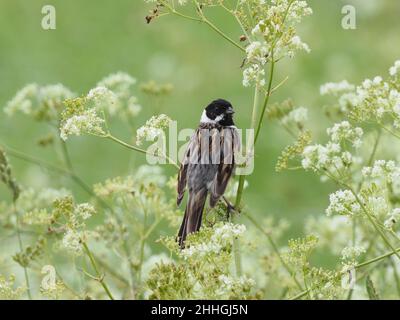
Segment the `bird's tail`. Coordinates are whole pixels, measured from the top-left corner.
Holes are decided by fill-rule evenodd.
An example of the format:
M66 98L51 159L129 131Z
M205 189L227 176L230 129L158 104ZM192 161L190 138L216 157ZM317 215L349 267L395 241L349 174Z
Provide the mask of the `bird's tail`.
M207 189L202 189L195 192L190 193L184 216L178 235L177 239L181 248L183 249L185 245L185 241L188 234L196 232L200 229L202 218L203 211L205 204L207 196Z

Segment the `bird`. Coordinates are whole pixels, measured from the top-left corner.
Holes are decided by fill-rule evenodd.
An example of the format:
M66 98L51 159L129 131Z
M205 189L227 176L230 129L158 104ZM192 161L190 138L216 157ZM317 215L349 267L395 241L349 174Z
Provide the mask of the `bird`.
M178 233L177 240L181 249L185 248L185 240L189 234L199 231L201 225L203 212L208 194L209 196L209 204L212 209L222 197L227 203L229 208L234 208L223 196L227 187L228 183L234 172L235 164L235 158L239 151L240 147L240 139L238 130L234 123L233 118L234 111L231 103L223 99L218 99L211 102L203 111L198 128L194 132L190 139L183 157L178 174L177 193L177 205L179 206L183 200L186 189L188 189L188 198L182 223Z

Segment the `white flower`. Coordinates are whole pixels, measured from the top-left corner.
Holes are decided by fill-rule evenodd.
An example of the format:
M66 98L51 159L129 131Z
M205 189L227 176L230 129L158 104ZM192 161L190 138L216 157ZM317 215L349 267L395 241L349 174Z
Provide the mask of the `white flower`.
M308 52L306 53L310 53L311 51L309 47L306 43L302 42L301 38L298 36L294 36L291 40L290 50L302 50Z
M85 133L88 134L100 135L104 135L105 133L102 127L104 120L97 115L96 110L92 108L84 111L83 113L78 115L74 115L63 122L60 129L60 136L64 141L68 139L68 136L72 135L76 135L78 136Z
M388 206L384 197L380 196L372 196L368 197L368 206L373 215L378 216L386 214L388 210Z
M365 178L369 178L368 177L376 179L377 178L385 178L385 177L390 175L396 168L394 161L376 160L373 165L372 167L365 167L362 169L362 173Z
M266 42L255 41L253 42L252 42L246 47L247 61L253 63L258 63L262 65L264 65L267 61L266 57L268 53L268 47Z
M45 103L47 107L54 108L55 108L61 105L65 99L68 99L74 97L75 95L73 92L63 85L61 84L57 84L53 85L42 86L38 92L38 100L39 100L41 104Z
M265 85L265 78L264 80L265 73L264 69L263 69L257 64L253 64L246 68L243 72L243 85L244 87L248 87L254 84L262 87L263 86Z
M72 252L78 255L82 254L83 249L82 244L82 234L79 232L75 230L68 228L63 237L62 242L63 247Z
M88 203L83 203L78 205L77 205L75 209L75 214L79 216L84 220L86 220L90 218L96 212L94 206Z
M129 98L127 108L127 114L132 117L134 117L138 115L142 109L142 107L138 102L137 98L133 96Z
M210 254L217 254L223 249L232 243L232 240L239 237L245 232L246 228L244 225L238 225L231 223L224 223L226 224L221 224L214 229L211 238L204 242L192 244L188 247L182 250L181 253L182 257L186 259L192 257L201 258L206 256Z
M164 114L159 114L161 115L151 117L146 123L146 124L138 129L136 135L136 143L137 145L141 145L145 140L149 141L153 141L156 137L158 137L163 134L163 130L168 127L172 120L167 116Z
M123 72L119 72L109 75L98 82L97 87L105 87L113 92L120 98L125 98L129 97L131 88L137 81L137 80L128 74Z
M394 65L390 68L389 72L390 76L394 77L399 75L400 71L400 60L397 60Z
M23 88L17 93L13 99L8 102L4 110L8 115L12 115L18 111L29 115L34 111L34 107L40 107L44 106L48 109L53 110L61 105L64 100L68 98L72 98L74 95L70 90L61 84L49 85L41 87L36 84L29 84Z
M342 251L341 256L342 254L342 260L354 260L362 254L366 252L366 250L364 247L358 246L353 246L349 247L345 247Z
M336 83L331 82L325 84L320 87L320 94L323 95L337 95L345 93L348 93L355 90L355 86L351 84L347 83L349 82L345 80L342 81L338 83Z
M111 116L115 115L119 110L121 106L119 102L116 94L107 88L103 86L99 86L90 90L86 97L90 101L94 102L96 108L101 110L103 108L108 111Z
M349 190L339 190L329 196L330 203L326 210L326 214L329 216L335 214L351 216L358 214L361 210L361 208L352 192Z
M333 128L328 128L327 131L328 135L330 136L332 141L337 142L345 141L346 140L352 142L354 147L357 148L361 147L362 141L363 131L361 128L357 127L353 128L348 121L342 121L344 122L334 124Z
M19 90L13 99L9 101L4 109L5 113L10 116L14 114L14 113L18 111L22 112L26 114L30 114L32 110L32 101L36 96L39 89L37 84L30 84Z
M282 123L286 124L290 122L293 122L299 124L304 124L304 122L306 122L308 118L308 109L303 107L299 107L295 109L294 109L282 119Z
M243 291L243 290L247 291L255 285L255 281L251 279L246 276L241 276L237 278L227 275L223 274L218 277L219 282L221 283L220 287L216 293L218 294L216 295L223 296L227 294L228 298L232 291Z
M395 208L388 214L388 218L385 220L384 224L385 228L389 229L393 229L394 225L400 220L400 208Z
M343 247L347 245L349 241L348 235L352 229L352 225L349 221L347 217L343 216L336 215L334 216L320 216L316 217L312 216L308 217L305 224L305 230L306 234L315 234L319 239L319 245L326 247L330 251L335 254L339 253Z

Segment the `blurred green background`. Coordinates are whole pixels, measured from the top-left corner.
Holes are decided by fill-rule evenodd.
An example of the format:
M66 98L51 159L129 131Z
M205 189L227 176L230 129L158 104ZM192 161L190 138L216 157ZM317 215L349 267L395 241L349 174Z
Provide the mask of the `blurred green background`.
M240 66L244 57L241 53L205 26L177 17L165 16L147 25L144 19L151 7L140 0L101 1L97 0L0 0L0 109L24 85L33 82L44 84L62 83L77 93L84 94L106 75L120 70L129 73L142 82L150 80L173 83L174 92L163 101L161 108L137 90L143 110L136 120L135 128L129 128L117 121L111 124L116 135L132 142L132 130L142 125L150 116L161 111L178 120L179 128L196 128L203 108L212 99L221 97L230 100L236 108L236 123L241 129L249 126L252 101L252 90L242 87ZM327 102L319 96L319 87L322 83L346 79L357 84L365 78L385 73L395 60L400 57L399 34L400 1L391 0L361 0L355 1L309 0L315 14L301 24L299 32L303 40L309 44L312 50L310 54L300 54L294 59L280 63L277 70L276 83L288 76L290 80L272 97L274 102L292 98L296 106L304 106L310 109L309 125L317 138L326 127L322 107ZM303 172L274 173L276 160L282 149L293 139L276 124L266 121L257 148L255 174L249 177L249 188L245 191L244 201L256 215L265 217L271 215L289 220L292 226L286 237L299 236L302 231L303 222L306 216L323 214L328 202L328 194L335 186L320 183L317 177ZM142 155L133 153L109 142L90 137L69 139L68 143L75 169L87 183L92 184L117 175L125 175L145 160ZM60 163L52 148L39 147L37 141L49 128L22 115L11 118L0 112L0 141L16 149L54 163ZM15 158L11 158L16 177L25 185L36 187L47 186L72 188L79 199L85 199L86 194L69 180ZM216 24L236 39L240 36L231 17L217 10L209 9L207 13ZM47 4L55 5L57 15L57 30L44 31L41 27L41 7ZM353 4L357 11L357 30L345 30L341 27L342 7L346 4ZM5 189L0 185L0 200L9 197ZM169 174L174 174L173 168L165 167Z

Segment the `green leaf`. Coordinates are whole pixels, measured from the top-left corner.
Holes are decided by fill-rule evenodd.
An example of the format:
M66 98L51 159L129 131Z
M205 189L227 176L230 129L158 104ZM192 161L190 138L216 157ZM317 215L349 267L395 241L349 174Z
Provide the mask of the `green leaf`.
M378 292L377 292L375 287L369 275L368 275L366 279L366 287L368 295L370 300L380 300L380 298Z

